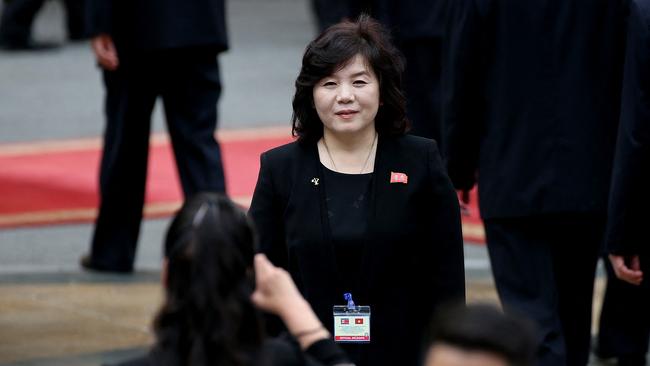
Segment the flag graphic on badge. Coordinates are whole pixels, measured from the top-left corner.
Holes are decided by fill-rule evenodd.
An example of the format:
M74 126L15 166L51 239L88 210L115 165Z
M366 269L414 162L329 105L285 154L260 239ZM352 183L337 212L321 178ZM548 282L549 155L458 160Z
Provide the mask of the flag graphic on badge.
M355 324L362 324L364 323L363 318L356 318L355 320Z
M341 324L347 325L348 323L349 325L349 319L347 318L342 318L341 320Z
M408 177L405 173L397 172L391 172L390 181L390 183L400 183L407 184L408 182Z

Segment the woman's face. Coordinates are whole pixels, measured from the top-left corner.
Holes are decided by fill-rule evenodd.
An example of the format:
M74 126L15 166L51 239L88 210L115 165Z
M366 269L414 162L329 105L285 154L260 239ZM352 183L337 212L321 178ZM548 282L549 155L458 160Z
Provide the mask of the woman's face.
M370 129L374 130L375 119L380 103L380 93L379 82L372 68L366 65L365 58L360 55L355 55L348 64L331 75L322 79L315 84L313 91L314 104L319 117L327 131L334 134L362 133Z

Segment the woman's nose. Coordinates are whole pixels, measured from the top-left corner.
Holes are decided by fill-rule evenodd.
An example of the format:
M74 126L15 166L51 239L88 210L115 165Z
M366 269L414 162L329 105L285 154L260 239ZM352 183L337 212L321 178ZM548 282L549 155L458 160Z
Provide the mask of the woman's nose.
M342 103L346 103L350 102L354 100L354 94L352 90L349 86L343 85L342 84L338 90L337 98L337 102Z

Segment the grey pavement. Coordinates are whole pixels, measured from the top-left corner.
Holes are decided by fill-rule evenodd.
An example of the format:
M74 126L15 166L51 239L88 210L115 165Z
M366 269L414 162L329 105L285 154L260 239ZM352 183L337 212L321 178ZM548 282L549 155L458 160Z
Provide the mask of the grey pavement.
M219 106L221 130L263 126L286 126L290 132L291 101L294 80L298 72L303 49L315 33L307 0L228 0L227 4L231 49L221 57L224 92ZM102 102L103 92L99 71L94 64L88 41L66 45L59 50L36 53L0 53L0 143L83 138L101 136L103 128ZM136 274L130 277L98 275L79 271L78 257L87 251L92 228L90 224L48 226L0 230L0 288L28 284L73 286L123 283L129 285L143 283L155 287L160 267L162 239L170 218L146 220L143 224L136 262ZM129 347L63 356L29 358L0 364L11 365L87 365L115 361L143 351L143 347ZM49 1L39 15L35 27L35 39L64 42L63 10L59 1ZM490 293L486 298L494 300L489 264L484 246L468 244L466 248L466 264L469 282L488 288ZM165 127L158 105L153 120L153 131L164 131ZM13 316L0 309L0 324L10 323ZM36 293L25 295L24 300L46 295Z

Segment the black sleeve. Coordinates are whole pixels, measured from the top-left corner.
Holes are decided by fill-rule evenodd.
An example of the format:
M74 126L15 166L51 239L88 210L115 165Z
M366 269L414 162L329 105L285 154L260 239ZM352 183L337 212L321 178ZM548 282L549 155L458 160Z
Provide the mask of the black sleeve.
M260 169L249 212L250 217L252 218L255 225L258 236L259 248L259 252L266 254L270 261L275 265L288 270L288 258L283 227L284 205L280 196L274 185L268 155L265 152L260 159ZM266 330L269 335L276 336L286 329L279 317L271 314L265 313Z
M286 248L283 218L285 209L280 194L274 185L272 176L273 172L268 161L268 156L265 152L260 159L260 170L249 213L253 220L257 230L259 242L259 251L267 256L274 265L284 268L288 270L288 256Z
M307 361L307 365L317 366L320 365L350 365L352 364L345 352L331 339L327 338L318 341L314 343L305 350L305 352L308 356Z
M423 284L422 288L428 290L423 292L431 297L425 302L436 307L441 304L449 302L465 302L464 254L459 205L457 196L448 177L445 173L436 144L432 142L429 146L428 157L428 167L431 184L431 190L430 199L426 205L429 209L427 221L431 223L426 229L426 234L427 239L423 248L422 259L431 264L423 266L422 278L428 279L428 283ZM436 309L426 309L430 314Z
M650 5L646 2L638 1L633 3L629 20L626 47L626 56L621 108L621 116L613 171L608 214L607 245L609 253L621 255L635 255L642 251L646 253L650 252L650 248L640 249L641 240L645 237L645 220L647 207L650 203L646 190L650 175L648 171L650 164L650 22Z
M476 182L476 173L478 164L479 146L481 131L481 119L483 107L481 93L481 69L480 65L482 44L479 13L474 0L454 0L449 2L447 13L447 23L444 34L443 43L443 52L441 83L442 89L442 126L443 132L442 145L443 153L448 173L456 189L470 190Z
M92 37L102 34L112 34L113 3L113 0L90 0L86 2L86 17L87 31L89 36Z

